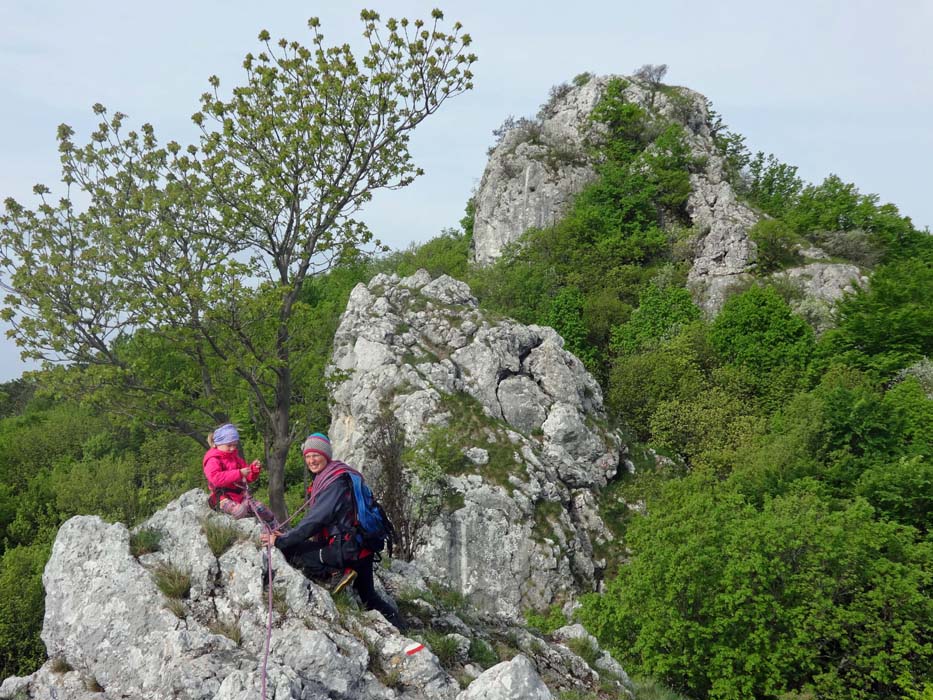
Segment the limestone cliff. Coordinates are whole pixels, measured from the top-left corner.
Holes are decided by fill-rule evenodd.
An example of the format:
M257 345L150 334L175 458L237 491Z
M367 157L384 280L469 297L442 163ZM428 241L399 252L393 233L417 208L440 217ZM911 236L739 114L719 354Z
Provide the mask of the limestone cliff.
M481 312L467 285L446 276L434 279L423 270L408 278L381 275L354 290L335 337L332 375L336 378L330 433L337 454L369 471L381 467L366 440L385 410L398 420L411 446L437 426L464 456L456 471L443 476L443 487L456 497L434 523L415 559L418 566L460 592L481 609L516 621L524 610L570 601L580 591L594 590L602 563L593 548L611 539L596 510L595 491L616 473L624 453L619 437L606 428L600 388L578 359L563 349L563 340L551 329L492 318Z

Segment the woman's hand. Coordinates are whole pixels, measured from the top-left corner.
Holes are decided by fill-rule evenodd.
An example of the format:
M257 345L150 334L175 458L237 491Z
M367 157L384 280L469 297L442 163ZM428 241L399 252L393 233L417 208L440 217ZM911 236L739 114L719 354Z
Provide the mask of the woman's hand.
M262 532L259 536L261 544L265 546L274 546L275 541L282 533L278 530L267 532Z

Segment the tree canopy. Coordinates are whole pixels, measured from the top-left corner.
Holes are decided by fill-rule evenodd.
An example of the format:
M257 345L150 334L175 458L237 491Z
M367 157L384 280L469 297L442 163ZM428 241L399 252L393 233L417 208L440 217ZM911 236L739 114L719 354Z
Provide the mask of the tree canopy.
M382 19L373 10L360 13L368 49L358 61L346 44L326 46L318 19L310 19L311 46L259 33L262 51L244 57L245 80L225 96L215 75L193 119L202 132L198 144L159 143L151 125L126 131L126 115L94 105L101 122L86 145L77 144L73 129L62 124L58 136L66 195L54 201L48 188L37 184L38 206L32 210L8 198L0 229L6 295L3 313L25 355L42 360L77 364L85 370L67 375L109 406L200 439L246 396L253 421L264 438L273 510L283 515L283 467L288 448L310 426L294 402L297 386L324 378L307 374L315 330L301 297L305 281L337 260L355 257L364 246L379 246L364 223L355 217L377 190L405 187L421 173L407 149L412 130L446 101L472 88L470 38L456 22L449 33L441 30L443 14L435 9L430 20Z

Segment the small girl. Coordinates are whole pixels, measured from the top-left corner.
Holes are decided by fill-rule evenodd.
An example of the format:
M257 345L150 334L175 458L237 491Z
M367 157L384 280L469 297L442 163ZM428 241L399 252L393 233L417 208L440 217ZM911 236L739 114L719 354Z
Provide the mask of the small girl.
M274 515L266 506L247 493L246 482L253 483L258 477L261 470L261 463L257 460L248 465L238 453L239 436L235 427L229 423L218 427L208 439L211 448L206 452L203 461L203 468L210 490L209 504L213 509L222 511L239 520L255 512L273 531L277 526Z

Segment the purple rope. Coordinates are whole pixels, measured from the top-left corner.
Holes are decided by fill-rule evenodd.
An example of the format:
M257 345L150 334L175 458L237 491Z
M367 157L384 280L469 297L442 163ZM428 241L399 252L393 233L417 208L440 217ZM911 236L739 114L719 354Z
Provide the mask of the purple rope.
M265 650L261 674L261 700L267 700L267 666L270 654L273 605L273 578L272 555L271 539L266 546L268 585L267 624L266 633ZM273 530L259 515L254 505L255 500L249 490L247 485L245 489L250 510L268 534L272 534ZM287 519L278 526L282 527L290 522L303 510L310 504L309 498Z

